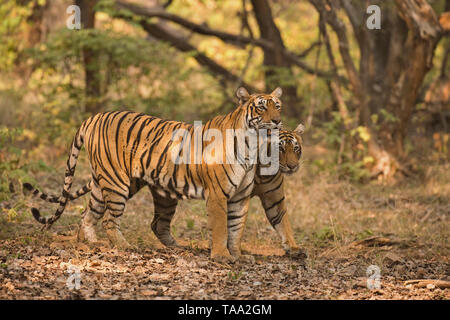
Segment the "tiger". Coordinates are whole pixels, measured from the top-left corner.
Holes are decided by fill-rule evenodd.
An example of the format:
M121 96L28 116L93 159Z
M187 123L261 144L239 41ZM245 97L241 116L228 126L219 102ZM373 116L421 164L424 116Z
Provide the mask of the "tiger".
M279 130L279 168L275 175L262 175L260 169L261 165L258 164L255 176L255 183L250 197L259 197L268 220L272 226L277 232L281 239L283 249L290 255L301 253L299 248L294 239L292 230L289 220L286 215L286 208L284 194L284 184L283 175L291 175L298 171L302 154L302 147L303 141L301 137L304 131L304 127L301 123L294 131ZM170 224L175 213L177 204L169 206L165 205L167 199L161 199L157 194L153 199L154 203L155 213L151 226L152 230L156 236L164 245L169 247L178 245L176 241L170 233ZM232 204L228 203L227 214L228 241L227 245L232 256L240 256L241 252L234 252L233 249L240 249L240 244L233 245L232 241L241 241L236 237L230 236L236 230L244 227L245 223L245 215L236 215ZM47 195L34 188L29 183L25 183L24 187L33 193L33 195L49 202L55 203L59 202L60 197ZM74 200L82 196L91 191L94 180L90 180L87 184L75 192L69 194L69 200ZM130 198L140 190L143 186L148 185L143 181L136 181L134 185L130 188Z
M155 217L151 228L158 231L164 225L161 213L170 213L176 206L179 199L205 199L209 227L211 231L211 250L210 255L213 260L234 261L240 257L231 255L227 244L237 245L237 241L229 241L227 230L227 208L230 203L246 215L248 203L253 188L256 169L256 164L251 162L246 158L244 162L220 163L215 159L201 159L200 163L175 163L171 157L175 148L172 133L183 129L191 139L195 139L194 126L183 122L168 120L131 111L114 111L96 114L83 121L73 138L66 166L64 184L57 209L51 217L43 217L37 208L31 209L34 218L47 229L61 216L70 198L70 191L80 150L85 145L92 173L91 191L88 208L83 214L79 233L81 238L91 242L97 241L94 227L102 217L102 225L110 241L119 248L129 248L130 246L122 234L117 220L123 213L126 201L144 185L149 185L155 202ZM235 133L234 139L246 139L245 134L261 129L277 129L281 128L282 89L278 87L270 94L250 94L241 86L236 92L239 103L236 109L226 115L214 117L201 127L200 145L205 149L212 143L211 137L205 139L203 132L212 129L224 133L228 129L233 129ZM241 239L242 229L229 235ZM187 150L195 154L195 144L191 144ZM231 248L232 252L239 253L241 249ZM170 244L171 238L161 240ZM222 148L226 148L227 143L222 143Z
M292 175L299 170L303 147L303 141L302 136L305 129L303 124L299 124L294 131L290 131L280 130L279 137L279 169L275 175L262 175L258 169L255 176L255 185L250 197L258 197L260 200L268 220L281 239L282 247L286 253L299 259L306 259L306 252L298 246L294 238L292 228L289 220L286 214L287 210L285 201L284 182L284 175Z

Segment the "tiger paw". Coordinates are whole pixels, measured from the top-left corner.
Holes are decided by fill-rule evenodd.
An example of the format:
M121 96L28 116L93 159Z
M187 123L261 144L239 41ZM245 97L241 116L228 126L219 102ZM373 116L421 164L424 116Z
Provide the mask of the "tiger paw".
M86 241L90 243L94 243L98 242L98 240L94 228L89 228L81 226L78 231L77 238L80 242Z
M180 246L174 238L171 235L163 237L164 236L158 236L158 238L164 246L172 248L175 247L180 247Z
M114 239L109 239L111 244L116 248L120 249L121 250L126 250L134 248L127 242L123 236L122 237L118 237Z
M164 245L171 248L181 248L181 247L175 239L172 240L174 241L172 241L168 243Z
M211 253L211 259L217 262L222 263L233 263L238 259L234 257L226 250L226 251L219 253Z

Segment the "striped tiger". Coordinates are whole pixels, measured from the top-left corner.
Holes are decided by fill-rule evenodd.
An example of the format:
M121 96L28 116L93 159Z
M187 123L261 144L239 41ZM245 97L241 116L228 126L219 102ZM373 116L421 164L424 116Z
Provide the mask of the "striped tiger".
M294 239L291 226L286 215L286 208L284 194L284 187L283 174L291 175L297 171L299 167L299 163L302 153L302 137L304 128L301 123L294 131L279 130L279 169L275 175L261 175L260 170L261 165L257 166L254 189L251 194L252 198L257 195L260 199L266 214L267 219L280 236L283 248L286 252L292 254L300 250ZM162 199L157 194L154 198L155 215L151 226L153 231L159 240L166 246L176 246L177 244L170 232L170 225L174 214L176 210L177 203L167 206L167 199ZM233 249L240 248L240 243L233 245L233 241L241 242L239 237L232 234L245 226L245 213L239 214L235 209L233 203L228 203L227 211L228 211L227 223L228 233L228 247L232 256L240 256L240 252L233 252ZM31 184L25 183L24 187L33 193L33 195L49 202L56 203L60 201L60 197L47 195L32 187ZM74 200L91 191L94 180L90 180L87 184L75 192L69 194L69 200ZM149 185L144 181L136 180L130 190L129 199L135 194L144 186Z
M285 201L284 182L284 175L291 175L298 171L300 164L300 159L302 154L303 144L302 135L304 131L304 126L300 123L294 131L290 131L280 130L279 139L279 163L280 169L274 176L266 175L261 175L258 169L255 176L255 186L251 196L257 196L260 200L268 220L281 238L282 246L286 253L304 259L306 256L305 252L299 248L295 241L289 219L286 214L287 210Z
M127 200L143 186L148 184L155 201L155 217L151 228L157 230L164 224L160 221L163 213L172 212L179 199L206 199L206 207L211 235L211 258L218 260L233 261L238 257L231 255L227 245L227 208L230 203L242 207L244 212L248 206L248 200L253 189L256 165L248 161L233 163L202 158L200 163L187 163L175 164L171 156L176 145L172 139L174 132L184 129L191 139L195 139L194 126L183 122L166 120L130 111L117 111L96 114L85 120L75 134L67 162L64 184L58 207L53 216L43 217L37 208L32 208L33 217L48 228L59 219L71 197L70 193L78 156L82 146L85 145L92 171L91 193L88 208L83 215L80 230L80 238L90 241L97 241L94 228L99 219L103 217L102 224L110 241L118 247L125 248L130 246L121 233L117 219L122 215ZM250 129L278 129L281 125L281 88L277 88L270 94L249 94L242 86L236 93L240 103L234 111L224 116L218 116L206 122L201 128L200 143L204 151L212 142L211 137L204 137L205 132L214 129L226 136L226 129L234 129L236 139L245 139ZM226 150L227 143L222 141L223 154L227 155ZM192 154L196 153L193 142L189 147ZM232 235L240 238L241 231ZM232 247L231 252L241 252ZM167 239L166 244L174 239Z

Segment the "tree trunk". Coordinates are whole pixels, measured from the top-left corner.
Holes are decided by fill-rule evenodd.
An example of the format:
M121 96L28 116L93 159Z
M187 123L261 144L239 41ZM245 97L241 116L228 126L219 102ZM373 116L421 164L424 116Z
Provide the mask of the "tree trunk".
M405 159L404 142L417 97L425 75L431 67L435 47L441 36L441 29L434 11L425 0L398 0L394 3L373 0L370 4L376 4L382 8L381 19L381 29L370 30L366 26L366 2L343 0L326 4L320 0L310 0L326 22L332 27L338 38L339 50L355 101L356 111L359 115L359 124L367 128L369 135L367 143L368 153L374 159L372 175L390 179L399 170L406 174L407 170L398 159ZM359 71L355 67L349 51L349 42L345 25L338 17L337 12L339 5L343 7L349 19L360 50ZM374 114L379 119L374 123Z
M23 35L24 39L24 46L19 52L19 56L15 62L16 70L17 74L19 74L21 79L26 82L29 78L33 72L33 68L26 63L27 55L23 55L23 49L28 48L33 48L43 40L44 29L43 24L45 11L48 7L48 1L41 5L37 2L32 2L31 15L27 17L25 30ZM16 2L17 4L25 7L30 5L31 0L21 0Z
M259 29L261 38L270 42L276 47L272 50L267 48L263 48L264 54L265 78L266 90L272 90L280 85L280 82L276 75L277 68L286 68L288 71L288 76L294 78L291 65L284 56L285 47L279 30L274 21L270 6L267 0L251 0L254 12ZM283 101L285 106L284 111L288 116L297 118L301 115L300 102L295 85L288 85L283 87Z
M83 57L85 76L85 99L86 97L85 111L91 114L97 114L101 109L101 92L100 71L100 67L98 63L98 53L94 49L85 47L83 50ZM76 0L76 4L81 8L81 24L83 29L95 29L95 14L94 7L98 0Z
M32 9L32 14L27 18L27 22L28 26L26 33L25 32L26 46L29 48L33 47L37 44L42 40L43 28L42 24L45 11L48 6L48 1L41 5L35 2ZM30 1L26 1L27 5Z
M424 77L431 68L434 55L435 48L440 39L442 34L442 30L435 12L425 0L420 1L416 0L396 0L396 4L399 17L406 23L408 31L404 41L401 55L397 56L400 63L401 70L398 75L388 102L387 108L393 112L398 120L398 124L394 126L392 132L394 147L399 153L400 158L404 156L404 142L414 108Z

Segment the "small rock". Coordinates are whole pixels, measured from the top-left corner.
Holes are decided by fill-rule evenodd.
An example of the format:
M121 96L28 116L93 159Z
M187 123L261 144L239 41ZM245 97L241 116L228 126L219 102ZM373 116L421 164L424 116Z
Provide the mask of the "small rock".
M158 263L159 264L163 264L164 262L164 260L160 258L154 258L156 259L152 259L151 262Z
M430 290L432 290L436 288L436 286L434 284L430 283L431 284L427 284L426 288Z

